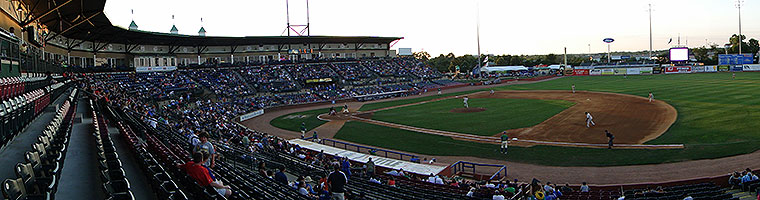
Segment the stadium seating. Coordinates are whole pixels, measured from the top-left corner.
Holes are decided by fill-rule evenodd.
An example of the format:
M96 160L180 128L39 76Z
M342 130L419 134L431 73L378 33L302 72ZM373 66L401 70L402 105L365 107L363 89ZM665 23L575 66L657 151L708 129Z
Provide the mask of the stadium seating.
M52 120L38 137L35 143L31 145L31 150L25 153L25 162L16 164L15 169L17 179L6 179L3 183L3 194L6 199L51 199L56 190L61 167L65 159L65 155L76 109L75 109L77 93L77 89L72 89L65 102L60 106Z

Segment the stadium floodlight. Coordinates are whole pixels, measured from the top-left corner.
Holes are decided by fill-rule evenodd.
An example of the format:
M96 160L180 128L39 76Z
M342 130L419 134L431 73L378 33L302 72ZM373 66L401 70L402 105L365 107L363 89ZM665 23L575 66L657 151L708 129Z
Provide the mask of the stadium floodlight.
M742 41L743 43L741 24L741 9L742 5L744 2L744 0L736 0L735 6L738 8L738 23L739 33L738 37L739 41L738 47L739 45L739 54L742 54Z

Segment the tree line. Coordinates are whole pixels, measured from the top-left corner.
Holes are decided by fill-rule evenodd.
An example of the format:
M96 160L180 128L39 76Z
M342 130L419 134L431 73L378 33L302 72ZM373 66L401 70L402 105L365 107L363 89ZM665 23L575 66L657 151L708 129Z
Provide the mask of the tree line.
M478 61L477 55L466 54L466 55L457 56L452 53L438 55L437 57L433 57L428 53L423 51L413 53L413 57L423 61L430 66L437 69L442 72L454 72L458 66L461 72L468 72L478 65ZM563 55L552 54L542 55L510 55L506 54L489 56L489 60L493 65L504 66L529 66L558 64L563 63ZM735 34L730 37L729 42L729 48L721 47L715 44L705 47L692 48L690 50L697 60L707 65L714 65L718 64L718 55L727 53L732 54L738 53L739 45L739 36ZM594 63L596 59L591 59L589 54L568 54L567 59L568 65L576 66L585 64ZM760 50L760 44L758 44L758 40L753 38L746 40L746 36L742 35L742 53L753 53L755 56ZM653 56L658 58L652 62L660 64L670 63L667 49L653 52ZM644 54L644 50L640 52L618 52L612 53L618 55L628 53L635 53ZM637 62L633 57L620 62ZM603 62L607 61L606 55L602 55L599 59ZM485 60L485 56L481 56L481 61Z

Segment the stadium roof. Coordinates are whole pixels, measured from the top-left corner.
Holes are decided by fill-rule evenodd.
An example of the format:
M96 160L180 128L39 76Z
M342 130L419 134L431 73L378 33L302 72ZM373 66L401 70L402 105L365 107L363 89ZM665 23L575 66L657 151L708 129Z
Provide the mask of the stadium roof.
M50 40L59 34L68 38L88 41L106 43L152 45L189 46L229 46L275 44L300 44L347 43L389 43L395 40L403 39L403 37L344 36L300 36L296 37L278 36L257 36L235 37L179 35L174 34L129 30L112 25L110 21L104 13L105 0L22 0L31 11L33 17L20 22L23 26L35 21L45 24L52 33L45 40Z

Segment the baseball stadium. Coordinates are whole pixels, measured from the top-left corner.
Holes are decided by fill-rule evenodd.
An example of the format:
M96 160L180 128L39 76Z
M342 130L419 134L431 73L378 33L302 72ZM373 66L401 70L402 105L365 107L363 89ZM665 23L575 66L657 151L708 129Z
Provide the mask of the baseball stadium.
M391 36L347 36L342 34L386 34L361 24L342 29L330 24L350 24L350 19L329 17L343 8L366 19L395 18L366 9L373 3L336 3L326 8L323 2L303 0L268 2L150 2L107 0L11 0L0 2L0 170L3 200L36 199L312 199L351 200L376 199L645 200L760 199L760 152L760 74L757 13L746 14L744 35L739 11L738 35L732 27L720 36L723 47L705 40L705 45L688 45L688 39L652 36L652 13L662 16L645 3L649 19L649 49L641 51L643 32L595 39L599 52L592 52L592 44L565 43L581 47L560 53L528 48L495 47L491 19L479 9L490 10L499 2L441 2L438 8L420 12L438 16L435 11L473 6L472 43L461 46L460 38L434 34L400 21L383 29L400 29ZM281 35L261 36L225 36L247 34L262 27L229 29L241 13L286 22ZM440 42L424 37L446 37L450 45L438 50ZM202 14L214 14L219 6L230 9L204 21ZM618 13L629 12L629 5L641 2L620 2ZM573 28L564 39L583 40ZM702 10L716 2L694 1ZM459 57L449 53L476 46ZM174 14L201 19L190 23ZM753 7L737 0L735 8ZM433 57L425 50L444 52ZM734 14L711 12L711 17ZM654 41L667 40L667 44L652 45ZM671 6L662 1L663 13ZM610 48L621 43L619 52ZM628 20L621 14L611 18ZM408 6L427 3L411 1ZM256 8L248 14L242 8Z

